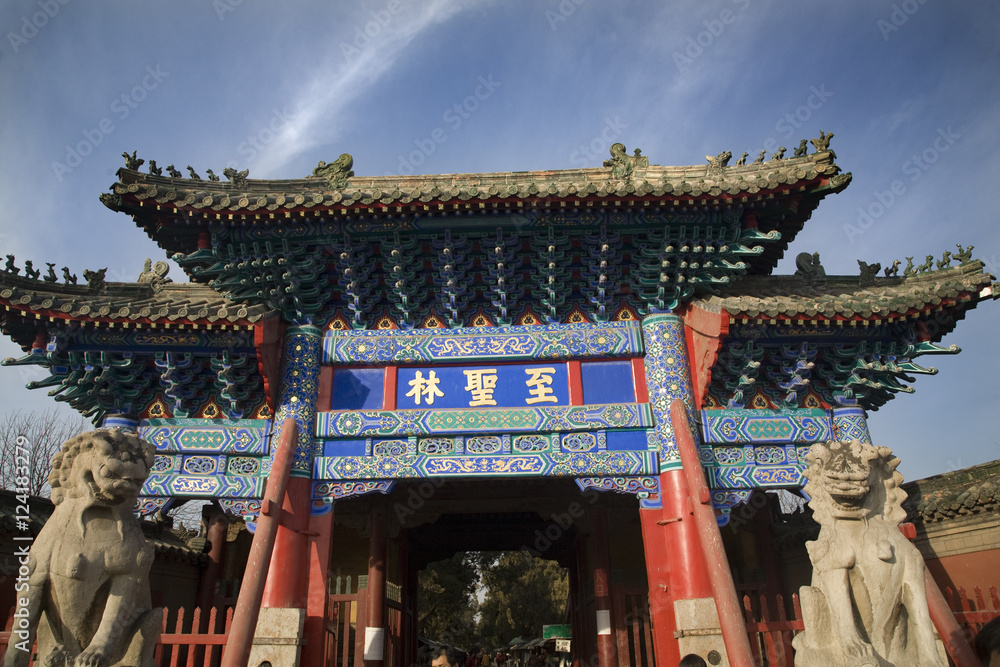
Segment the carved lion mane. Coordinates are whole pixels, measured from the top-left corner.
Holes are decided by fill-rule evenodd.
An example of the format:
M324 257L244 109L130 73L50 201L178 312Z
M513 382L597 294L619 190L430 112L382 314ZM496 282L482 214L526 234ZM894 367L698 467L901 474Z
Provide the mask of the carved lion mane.
M154 447L136 436L116 430L95 430L67 440L53 459L53 470L49 477L55 509L33 544L28 559L29 574L26 590L19 592L17 616L26 620L22 632L14 632L4 660L5 667L27 666L30 653L17 647L30 647L37 630L39 665L73 665L79 667L149 666L155 664L152 657L162 620L162 609L151 609L148 577L153 555L131 510L154 459Z
M807 458L810 465L804 474L808 481L804 489L811 499L810 506L814 512L814 518L821 526L832 526L837 520L846 519L878 517L897 525L905 519L907 513L901 508L908 495L900 488L904 478L896 470L900 461L889 448L869 445L856 440L851 442L818 443L811 448Z
M899 532L898 524L906 517L901 505L907 494L900 488L902 477L896 470L900 460L888 449L856 441L813 444L807 457L810 466L804 473L809 482L804 487L820 529L819 539L806 544L813 567L812 586L803 586L800 592L805 630L793 640L798 667L926 666L943 667L947 664L938 653L926 600L923 559L918 550Z
M129 470L138 473L137 464L142 463L145 469L139 478L121 477L120 481L109 481L106 489L99 489L101 501L113 504L123 503L125 499L122 493L136 497L153 463L155 450L153 446L137 437L124 432L101 429L82 434L67 440L53 457L52 468L48 481L52 488L51 501L58 506L64 499L82 497L86 491L85 487L98 488L93 477L88 475L94 462L119 471ZM81 459L86 454L97 455L96 459L89 457Z

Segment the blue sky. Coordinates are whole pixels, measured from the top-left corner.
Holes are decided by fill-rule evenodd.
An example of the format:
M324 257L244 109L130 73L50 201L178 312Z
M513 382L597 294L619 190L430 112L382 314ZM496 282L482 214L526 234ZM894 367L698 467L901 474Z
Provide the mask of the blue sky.
M478 2L456 0L344 2L209 0L164 2L5 1L0 13L0 252L77 272L107 266L109 280L135 280L145 258L163 255L127 218L100 205L126 150L183 169L250 168L250 178L299 178L321 161L352 152L357 174L484 172L600 166L611 140L641 149L655 165L703 164L706 154L770 151L832 130L840 165L855 176L847 191L825 200L785 255L819 251L828 274L858 275L857 259L884 264L974 244L974 255L1000 274L1000 227L995 200L1000 164L1000 4L995 0L907 0L900 2L722 0L662 3L589 0ZM943 341L963 347L961 355L931 359L940 375L917 378L915 395L902 395L869 417L874 439L902 456L904 476L913 479L1000 458L997 336L1000 305L986 302ZM51 407L51 398L22 388L31 371L0 368L0 398L5 409ZM19 355L17 347L3 339L0 357ZM794 265L785 258L777 273L793 273Z

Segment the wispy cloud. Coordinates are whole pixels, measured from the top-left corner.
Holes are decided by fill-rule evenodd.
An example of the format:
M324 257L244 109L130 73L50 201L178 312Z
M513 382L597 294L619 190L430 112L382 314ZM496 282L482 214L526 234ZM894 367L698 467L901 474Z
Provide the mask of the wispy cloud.
M414 40L437 25L445 22L475 4L469 0L436 0L408 6L406 12L378 23L378 30L369 29L369 22L378 20L370 16L362 18L351 37L357 41L333 44L325 62L317 65L314 77L294 103L294 116L260 154L254 171L263 177L280 173L281 169L297 156L315 146L330 142L338 136L342 129L336 122L338 115L354 101L365 94L393 65L397 59Z
M909 123L916 119L920 118L927 106L927 99L923 96L918 97L905 100L896 111L891 114L886 121L886 132L891 133L901 126Z

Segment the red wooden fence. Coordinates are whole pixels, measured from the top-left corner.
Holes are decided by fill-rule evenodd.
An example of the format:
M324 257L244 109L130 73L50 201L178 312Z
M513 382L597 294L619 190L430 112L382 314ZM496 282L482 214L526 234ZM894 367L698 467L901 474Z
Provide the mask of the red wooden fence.
M165 609L161 637L155 651L156 662L161 667L213 667L219 664L232 620L233 608L210 608L206 622L202 623L203 611L196 608L190 613L183 609L172 611ZM790 611L781 595L770 601L763 595L754 600L748 594L742 599L747 629L756 665L771 667L795 667L791 639L803 626L798 596L793 594ZM330 619L327 623L327 663L335 667L360 667L363 663L364 633L357 633L358 611L365 609L366 588L353 593L329 595ZM974 588L971 598L964 589L945 588L945 597L971 644L982 625L1000 615L1000 595L994 585L986 595L980 587ZM650 635L644 601L634 596L624 596L618 603L628 634L619 650L637 665L652 665L649 657ZM401 618L398 602L390 599L388 603L388 626L392 629L391 636L398 637ZM0 639L0 661L10 639L14 618L10 608ZM386 657L389 661L401 654L402 646L395 641L388 644Z
M779 593L774 601L774 606L770 607L766 596L759 595L759 606L754 610L750 596L743 596L743 608L755 664L782 667L791 667L794 663L791 642L793 635L804 628L797 594L792 595L793 617L788 619L784 598ZM776 609L776 615L771 609Z
M327 664L333 667L359 667L363 664L364 642L364 632L358 632L357 623L360 615L363 624L367 589L361 589L355 594L334 594L328 596L328 619L326 627L326 648Z
M655 658L652 643L652 630L649 618L648 595L647 591L621 586L613 588L613 611L616 619L621 619L623 632L616 633L618 647L619 663L639 667L654 667Z
M743 597L743 609L755 664L770 667L794 667L794 656L791 641L794 634L804 629L799 601L797 594L792 596L792 616L788 617L785 602L782 596L778 595L771 606L765 596L761 595L755 605L749 594ZM1000 615L1000 596L994 585L989 590L988 600L979 586L974 589L975 610L964 588L960 588L957 595L951 588L945 589L945 596L959 624L971 645L981 626Z
M190 623L185 623L186 611L182 608L176 611L172 634L168 628L171 613L165 608L161 635L154 654L156 663L162 667L210 667L220 663L233 618L234 608L224 609L224 619L219 618L220 608L210 608L207 624L202 624L202 608L195 608L190 616ZM199 631L204 626L205 632Z
M980 587L976 586L974 590L975 602L975 611L971 607L970 600L964 588L958 588L957 600L953 589L949 587L944 590L945 597L957 620L970 644L974 641L976 635L982 626L1000 615L1000 597L996 586L989 587L989 605Z
M154 654L157 664L161 667L212 667L219 664L232 620L233 608L210 608L206 624L202 625L202 609L196 608L190 614L184 608L173 611L164 608L164 615L161 635ZM8 613L4 632L0 632L0 661L5 653L11 636L11 630L14 620L12 607ZM33 647L30 665L34 664L36 646Z

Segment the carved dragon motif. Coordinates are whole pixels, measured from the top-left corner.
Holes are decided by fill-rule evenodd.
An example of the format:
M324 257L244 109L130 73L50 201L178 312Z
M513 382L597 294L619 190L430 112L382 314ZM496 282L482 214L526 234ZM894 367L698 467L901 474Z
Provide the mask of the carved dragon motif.
M723 176L729 161L732 157L732 153L729 151L724 151L715 156L705 156L709 164L706 175L708 176L715 175Z
M312 175L325 178L330 188L336 190L341 190L345 188L349 178L355 176L352 170L353 164L353 158L350 154L344 153L339 156L335 161L329 164L323 161L319 162L317 167L313 169Z
M223 175L227 177L232 183L234 187L241 188L246 187L246 182L249 172L249 168L239 172L234 169L235 168L227 167L223 169Z
M618 180L629 181L634 170L634 166L632 161L626 153L626 148L624 144L620 143L616 143L611 146L611 159L603 161L603 166L612 168L612 177Z
M797 269L794 275L801 277L808 285L817 284L822 284L826 282L826 275L825 270L820 261L820 257L818 252L814 253L803 252L796 255L796 263Z

